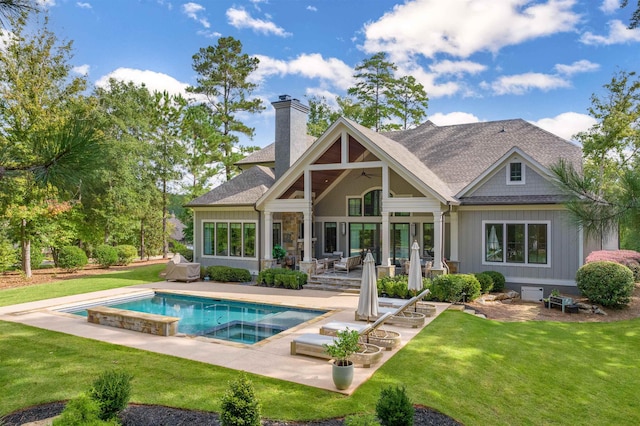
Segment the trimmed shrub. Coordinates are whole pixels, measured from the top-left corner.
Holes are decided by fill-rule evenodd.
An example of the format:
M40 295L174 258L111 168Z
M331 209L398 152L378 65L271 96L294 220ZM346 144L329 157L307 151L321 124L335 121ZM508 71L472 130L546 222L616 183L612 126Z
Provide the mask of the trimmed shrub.
M475 276L471 274L449 274L435 277L431 286L431 290L433 297L441 301L456 302L466 300L471 301L477 298L480 294L481 286Z
M607 307L620 307L629 303L634 289L634 285L633 274L629 268L621 264L608 261L598 261L583 265L576 273L576 282L578 287L582 294L590 300L590 302L600 304Z
M89 392L89 396L97 402L100 408L99 418L103 420L107 420L115 418L126 406L129 400L131 393L131 384L132 376L127 372L115 370L107 370L100 375L94 382Z
M250 272L246 269L229 267L225 266L210 266L206 268L206 273L212 281L223 282L251 282L251 276Z
M402 298L409 298L413 296L408 289L408 275L398 275L392 277L386 276L377 280L377 287L379 297L384 293L389 297ZM431 284L431 280L427 278L423 278L423 290L429 288Z
M65 246L60 249L58 253L58 266L70 272L75 272L84 267L88 262L87 257L85 253L80 247L74 246Z
M137 250L134 246L130 245L119 245L115 247L118 257L118 265L127 265L131 263L138 254Z
M497 271L484 271L483 273L487 274L491 277L493 281L493 285L492 292L501 292L505 290L505 282L506 282L505 278L503 274Z
M381 392L380 397L376 405L376 414L382 426L412 426L414 423L414 408L406 393L405 386L401 387L391 387L383 388Z
M115 247L105 244L103 244L96 247L94 251L94 257L96 262L101 266L105 268L115 265L118 261L118 253Z
M484 294L489 293L493 288L493 281L492 276L483 272L481 273L476 273L475 276L478 281L479 281L481 288L481 293Z
M282 268L273 268L269 269L265 269L258 274L257 281L258 285L264 285L270 287L281 287L293 289L301 289L306 284L308 276L304 272Z
M177 253L181 255L190 262L193 262L193 250L187 248L187 246L181 243L176 241L172 241L170 244L171 249L174 254Z
M640 281L640 252L632 250L598 250L600 251L595 251L589 254L585 260L585 264L601 261L611 261L628 267L633 273L635 283Z
M17 263L18 257L16 251L10 241L5 239L0 239L0 273L3 273L12 268Z
M107 422L99 419L100 408L98 402L84 394L82 394L68 401L64 409L59 417L54 419L52 425L55 426L88 426L111 425L117 425L117 422Z
M256 397L255 391L252 383L243 372L238 379L229 383L229 387L221 399L221 409L220 418L222 426L236 426L240 425L247 426L258 426L261 424L260 417L261 406Z

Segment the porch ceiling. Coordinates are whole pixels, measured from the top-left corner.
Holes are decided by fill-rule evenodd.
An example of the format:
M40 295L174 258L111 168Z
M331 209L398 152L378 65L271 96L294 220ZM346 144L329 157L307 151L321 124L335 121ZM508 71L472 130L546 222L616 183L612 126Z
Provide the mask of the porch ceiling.
M312 190L318 197L346 171L344 168L337 170L317 170L311 172L311 178ZM339 164L341 161L341 146L340 139L337 139L313 164ZM349 136L348 150L350 163L362 162L365 158L363 158L363 154L367 151L365 147L355 140L353 137ZM285 199L293 197L295 193L304 191L304 176L300 175L297 179L280 198Z

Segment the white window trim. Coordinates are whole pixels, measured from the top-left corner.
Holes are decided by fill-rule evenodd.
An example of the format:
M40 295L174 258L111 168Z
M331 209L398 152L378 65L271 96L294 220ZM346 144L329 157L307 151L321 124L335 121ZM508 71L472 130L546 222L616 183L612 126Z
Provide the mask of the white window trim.
M257 221L253 220L203 220L201 224L202 236L202 241L201 252L203 258L218 259L251 260L258 260L258 256L251 257L243 256L233 256L229 255L225 256L213 255L208 255L204 254L205 249L204 244L205 244L204 237L204 227L205 223L213 223L214 225L218 223L227 223L228 227L228 238L230 238L231 223L241 223L242 249L244 253L244 223L253 223L256 228L255 250L256 256L258 253L259 241L258 230L259 226ZM214 236L213 240L214 248L215 253L215 244L217 241L217 226L214 226ZM228 239L228 251L230 247L230 242Z
M524 162L515 158L514 160L508 162L506 169L506 185L524 185L526 182L526 166ZM511 181L511 165L516 163L521 163L521 171L522 179L519 181Z
M534 268L551 268L552 251L551 248L551 220L482 220L482 265L493 266L521 267ZM503 256L503 261L499 262L490 262L486 260L486 234L485 232L486 226L491 224L498 224L502 225L511 224L521 224L525 225L525 262L521 263L506 262L506 257ZM547 226L547 264L528 263L528 224L543 224ZM503 229L503 239L502 243L503 251L506 244L506 231Z

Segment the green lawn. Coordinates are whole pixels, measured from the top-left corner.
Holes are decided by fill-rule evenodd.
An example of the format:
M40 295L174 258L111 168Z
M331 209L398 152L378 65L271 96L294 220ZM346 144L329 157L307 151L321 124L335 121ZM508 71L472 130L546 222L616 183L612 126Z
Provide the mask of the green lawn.
M160 281L159 273L166 268L166 264L156 264L122 271L118 271L97 275L80 278L60 281L53 283L8 289L0 291L0 306L7 306L22 303L90 292Z
M613 323L561 323L549 322L503 323L480 319L460 312L446 311L375 373L373 377L349 397L326 391L260 376L250 375L262 404L264 417L279 419L304 420L341 416L358 412L373 412L380 390L387 385L405 384L413 402L435 408L468 425L516 425L599 424L640 425L640 319ZM80 338L12 323L0 322L0 415L31 405L70 398L85 390L97 375L107 367L117 366L135 374L133 401L219 412L221 396L237 372L225 368Z

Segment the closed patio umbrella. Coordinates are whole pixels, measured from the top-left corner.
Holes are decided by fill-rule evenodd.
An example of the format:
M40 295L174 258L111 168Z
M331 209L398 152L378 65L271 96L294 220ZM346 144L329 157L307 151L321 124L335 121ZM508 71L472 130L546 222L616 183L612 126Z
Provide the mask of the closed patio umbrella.
M410 260L410 264L408 274L408 289L414 296L421 291L423 286L422 279L422 273L421 269L420 256L419 254L420 248L417 242L418 241L414 241L411 248Z
M363 317L367 317L367 321L371 317L378 317L378 301L376 277L375 262L373 257L370 251L368 251L363 262L361 284L357 312L358 316Z

